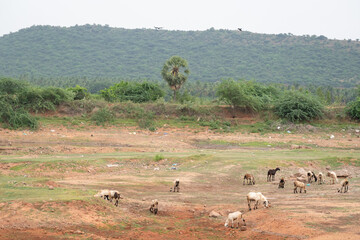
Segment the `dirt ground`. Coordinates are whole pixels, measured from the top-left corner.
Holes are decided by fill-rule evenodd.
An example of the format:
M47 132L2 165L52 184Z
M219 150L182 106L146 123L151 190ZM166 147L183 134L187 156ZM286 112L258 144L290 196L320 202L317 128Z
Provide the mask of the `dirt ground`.
M124 198L117 207L105 200L90 196L84 199L70 200L50 200L33 201L26 198L0 201L0 239L328 239L360 239L360 169L359 165L346 166L352 177L352 182L349 193L343 194L337 193L338 185L326 185L311 184L306 194L294 194L291 176L300 167L290 164L277 175L276 182L266 183L266 168L251 170L258 180L255 186L243 185L241 177L244 172L241 164L211 163L215 170L205 167L198 169L200 165L196 161L188 163L186 170L180 172L168 170L172 165L164 160L149 165L130 157L128 164L117 167L100 168L96 165L84 166L72 166L61 172L50 168L45 164L38 164L36 168L30 171L33 178L46 178L47 182L35 183L30 187L54 187L58 189L73 189L84 192L104 188L118 189ZM176 153L220 151L225 154L238 154L254 151L262 152L296 148L322 148L327 149L338 148L344 151L359 153L360 139L354 134L341 132L335 133L332 139L328 133L294 134L280 133L258 134L236 133L217 133L205 129L201 131L190 129L172 129L165 127L154 132L138 130L134 128L94 127L71 129L64 127L55 127L43 128L35 132L27 131L14 131L0 128L0 176L21 176L28 173L24 167L14 173L14 169L41 157L62 158L93 154L100 157L120 153ZM245 195L252 190L260 191L269 198L272 207L249 211ZM236 228L225 228L224 224L227 214L234 211L242 211L247 224L246 232ZM149 213L150 201L155 198L159 199L159 213L155 216ZM179 193L169 192L170 184L176 178L181 178L181 189ZM243 147L239 144L216 144L220 142L243 143L266 142L268 146ZM287 181L284 189L277 189L278 177L283 175ZM318 172L326 170L310 162L308 166ZM211 211L217 211L221 216L216 218L208 217ZM0 193L7 191L4 187Z

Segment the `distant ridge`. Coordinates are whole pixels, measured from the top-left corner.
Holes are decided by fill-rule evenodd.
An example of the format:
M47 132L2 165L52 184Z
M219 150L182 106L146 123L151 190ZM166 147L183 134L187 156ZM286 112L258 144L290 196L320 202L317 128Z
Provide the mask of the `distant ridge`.
M258 34L245 31L231 30L217 30L211 29L204 31L173 31L149 29L132 29L114 28L98 25L86 25L69 27L35 26L28 28L0 37L0 76L17 77L23 74L48 77L85 76L90 78L97 77L119 77L125 79L140 79L161 80L160 72L163 64L170 56L178 55L188 60L191 73L189 80L194 81L214 82L224 78L241 78L271 83L327 85L337 87L353 87L360 84L360 42L345 40L330 40L323 36L295 36L291 34Z

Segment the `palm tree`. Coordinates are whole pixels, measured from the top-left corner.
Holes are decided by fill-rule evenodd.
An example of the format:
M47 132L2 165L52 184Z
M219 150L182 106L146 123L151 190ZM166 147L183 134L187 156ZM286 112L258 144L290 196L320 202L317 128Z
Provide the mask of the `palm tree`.
M188 64L186 60L178 56L172 56L171 58L166 61L164 65L161 73L163 78L168 84L170 88L174 91L174 98L173 96L174 102L176 99L176 94L177 92L185 82L187 79L190 72L189 72L188 68Z

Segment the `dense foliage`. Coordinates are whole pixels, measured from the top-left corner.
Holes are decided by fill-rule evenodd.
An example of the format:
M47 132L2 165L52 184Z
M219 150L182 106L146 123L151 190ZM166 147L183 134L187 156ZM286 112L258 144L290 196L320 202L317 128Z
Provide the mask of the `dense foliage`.
M36 88L24 82L8 78L0 78L0 121L9 127L15 129L23 127L36 128L37 126L37 122L35 118L29 114L29 110L34 112L50 110L55 110L56 106L72 98L72 94L63 89L52 87L40 88Z
M253 111L259 111L270 106L273 101L278 98L279 94L279 90L271 86L267 86L250 81L236 80L230 79L226 79L221 82L217 87L217 93L218 97L234 107L239 107L247 109Z
M297 122L308 121L319 118L323 117L323 105L313 96L304 93L292 91L287 91L275 104L275 113L280 117L296 123Z
M358 96L356 100L351 102L347 104L345 111L347 115L351 118L355 120L360 120L360 85L359 85L357 90Z
M346 110L346 114L351 118L355 120L360 120L360 97L358 97L357 100L351 102L347 105Z
M128 82L122 81L106 89L100 91L102 97L106 100L110 102L116 102L131 101L137 103L152 101L154 101L164 96L164 93L158 85L153 83L145 82L141 83L135 82Z
M69 91L73 93L74 94L74 98L72 99L77 100L81 100L85 98L89 95L88 90L84 87L82 87L78 85L74 86L76 87L67 88L67 91Z
M170 56L177 55L187 59L192 73L189 81L215 82L222 78L232 78L255 79L259 82L309 85L309 84L339 87L352 87L360 83L360 45L358 41L330 40L323 36L294 36L290 34L257 34L245 31L219 30L210 29L206 31L158 31L150 29L125 29L94 25L68 27L35 26L0 37L0 76L20 77L24 73L31 77L80 77L85 76L92 80L102 77L109 78L161 80L160 74L163 64ZM97 80L97 85L92 86L97 91L119 81L114 81L109 84ZM89 87L77 81L80 86ZM72 87L74 82L64 87Z

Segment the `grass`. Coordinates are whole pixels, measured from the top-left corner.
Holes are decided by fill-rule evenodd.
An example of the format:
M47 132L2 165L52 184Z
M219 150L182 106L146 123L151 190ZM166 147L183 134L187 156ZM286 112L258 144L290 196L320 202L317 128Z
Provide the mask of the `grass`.
M292 150L284 149L270 150L244 149L240 151L236 150L192 150L185 152L165 152L161 154L161 159L166 155L167 161L162 163L161 172L153 171L153 167L148 167L147 171L143 171L134 175L135 176L144 178L161 176L162 177L176 177L187 172L195 172L200 174L195 181L206 183L210 172L223 173L234 179L238 178L240 173L245 171L256 172L260 169L277 166L281 168L286 168L291 164L295 167L307 167L310 162L321 167L329 166L333 169L341 168L343 164L356 166L360 166L359 151L351 151L335 149L318 149L308 149ZM66 188L57 188L51 191L46 187L36 187L36 183L44 183L50 179L24 177L24 175L32 176L36 168L46 172L56 172L60 178L65 171L72 172L81 172L88 167L96 168L97 172L109 172L136 166L143 169L143 164L148 165L157 164L154 160L160 153L148 152L116 152L114 153L81 155L77 154L60 154L55 157L51 155L25 159L21 156L0 156L0 163L20 163L10 168L10 174L0 176L0 201L24 200L28 201L57 200L87 199L95 193L90 189L86 191ZM118 163L120 168L107 168L108 163ZM166 186L171 183L160 179L156 183ZM263 146L264 142L247 143L252 146ZM177 170L169 170L173 163L177 163ZM18 183L26 182L26 185L11 183L12 180ZM217 144L228 144L228 142L217 142ZM57 181L54 177L51 181Z
M9 176L0 176L0 202L6 202L16 200L22 200L27 202L50 201L55 201L82 200L89 199L94 194L92 190L82 191L73 189L57 188L53 190L49 190L47 186L41 187L36 187L35 184L45 180L44 179L28 178L29 177L17 176L13 177ZM26 185L22 184L26 182Z

